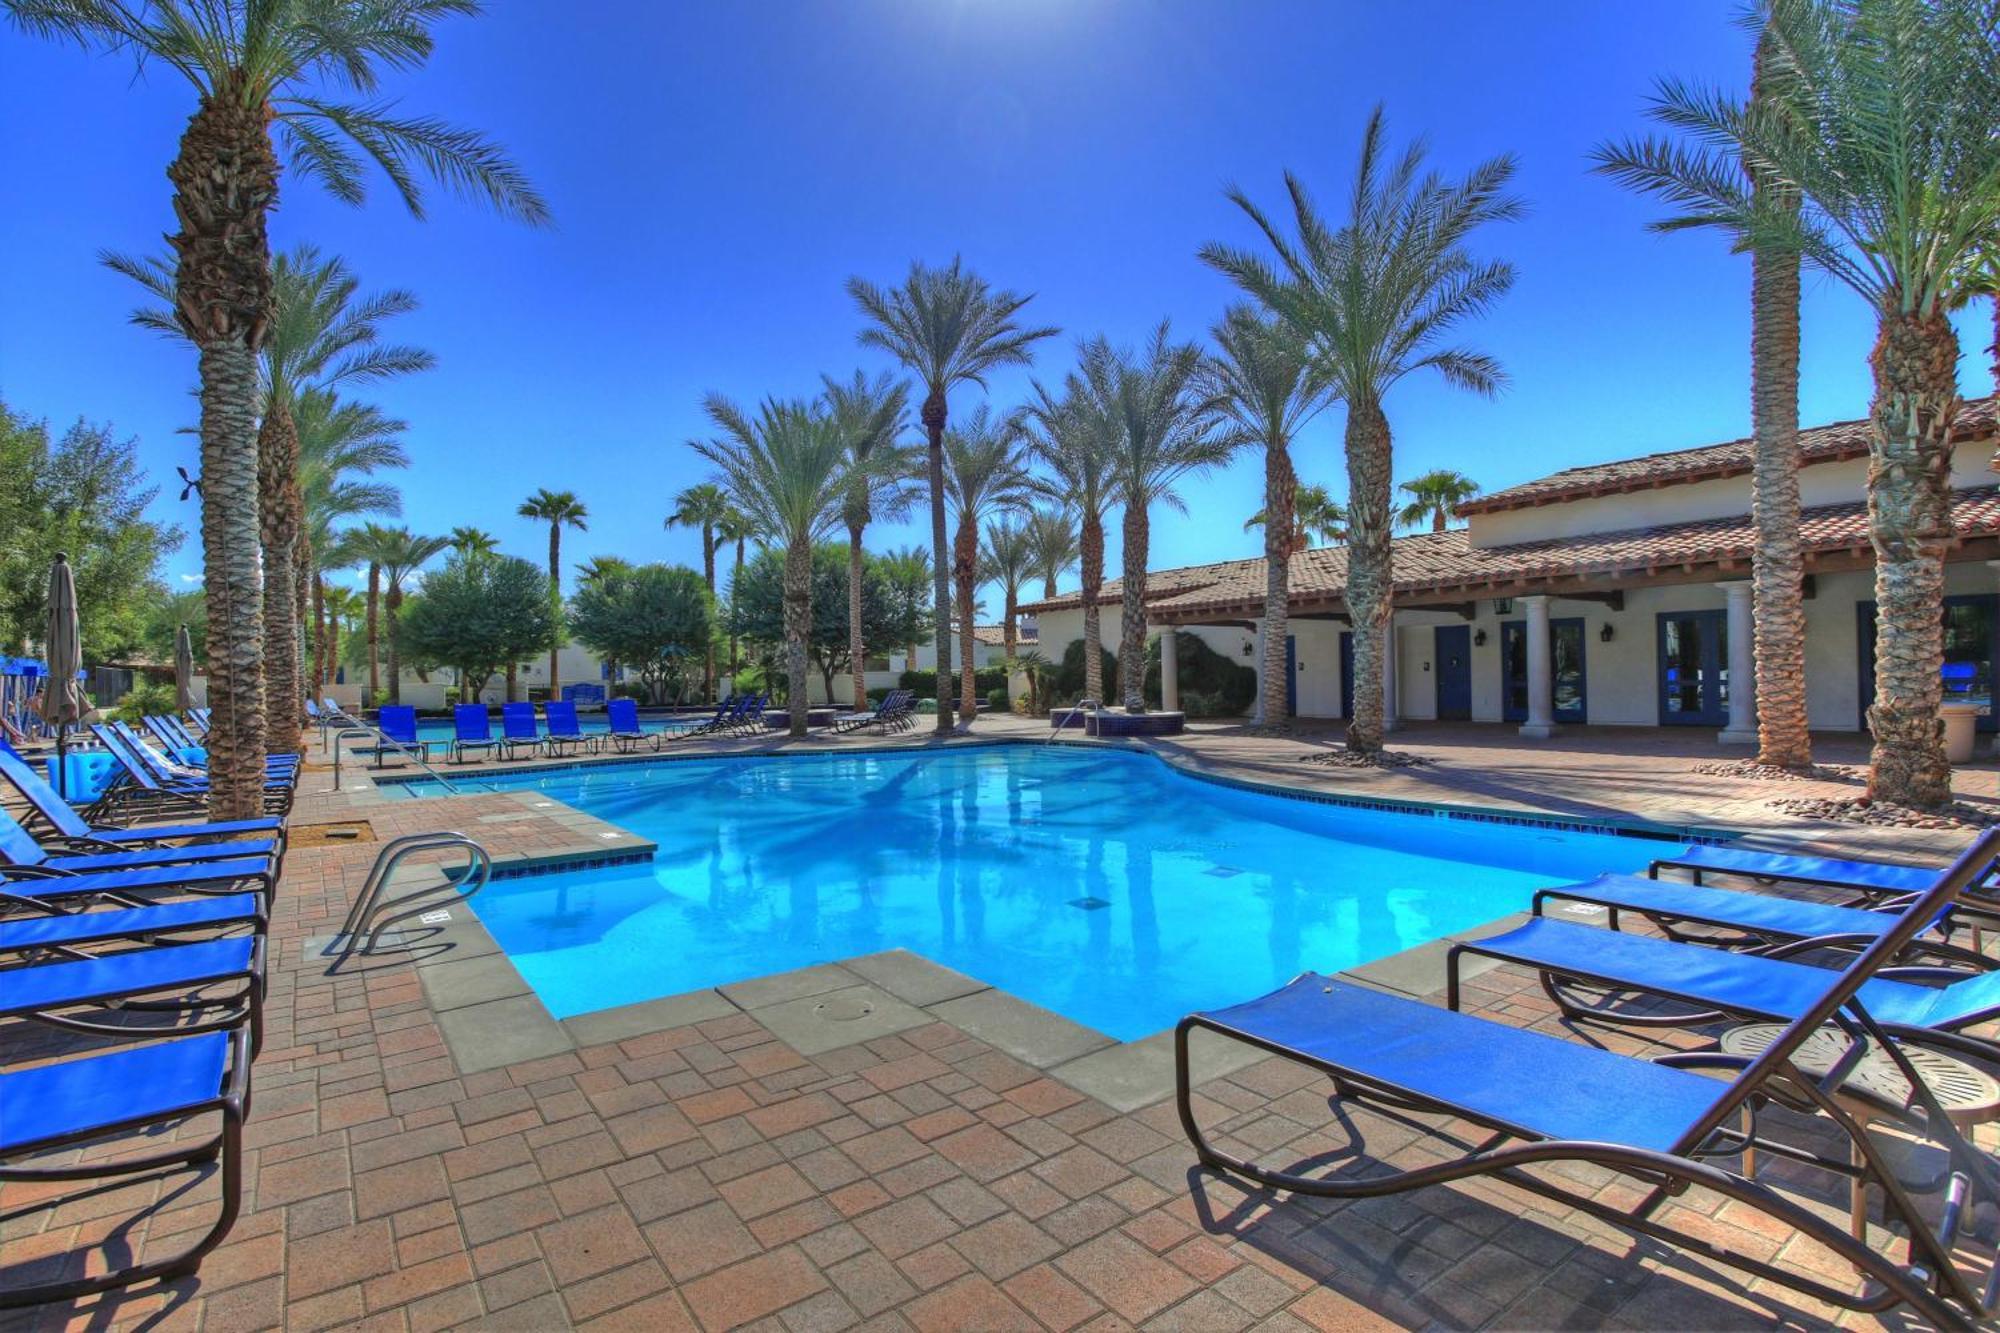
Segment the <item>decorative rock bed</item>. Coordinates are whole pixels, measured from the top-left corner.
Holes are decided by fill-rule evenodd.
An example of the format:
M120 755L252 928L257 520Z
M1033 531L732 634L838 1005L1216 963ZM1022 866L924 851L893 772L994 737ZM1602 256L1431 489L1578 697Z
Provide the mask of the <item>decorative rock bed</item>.
M1865 799L1819 798L1787 798L1767 803L1769 808L1794 817L1864 825L1924 829L1984 828L2000 821L1999 815L1957 802L1944 812L1921 811L1882 802L1871 803Z
M1356 751L1341 746L1314 753L1303 757L1303 761L1332 767L1393 769L1434 766L1435 760L1423 756L1387 750L1373 751Z
M1841 782L1854 780L1860 776L1860 769L1838 765L1815 765L1808 771L1796 771L1773 765L1760 764L1754 760L1735 760L1695 764L1690 771L1698 775L1757 781L1784 782L1804 782L1808 781Z

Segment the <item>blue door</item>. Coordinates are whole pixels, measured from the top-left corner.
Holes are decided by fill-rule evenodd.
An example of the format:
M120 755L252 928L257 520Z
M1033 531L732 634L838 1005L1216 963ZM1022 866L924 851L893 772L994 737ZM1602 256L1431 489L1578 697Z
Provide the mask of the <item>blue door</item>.
M1288 716L1297 717L1296 636L1288 635L1286 641L1285 664L1286 692L1286 711Z
M1718 610L1658 613L1659 724L1721 726L1727 724L1729 691L1726 611Z
M1976 727L1982 732L2000 731L2000 719L1994 707L1995 663L2000 659L2000 597L1990 594L1969 594L1944 597L1943 623L1944 639L1941 674L1946 702L1970 703L1982 709ZM1858 617L1860 728L1867 728L1867 710L1873 704L1875 690L1876 604L1871 601L1857 602Z
M1434 662L1436 674L1436 717L1441 720L1471 720L1470 626L1448 626L1435 627Z
M1351 721L1353 717L1353 684L1354 674L1353 651L1353 637L1351 632L1345 631L1340 634L1339 663L1340 689L1340 717Z
M1553 718L1557 722L1580 723L1587 722L1587 675L1585 663L1585 621L1581 618L1557 618L1550 621ZM1501 623L1502 704L1504 721L1526 721L1528 714L1526 622L1510 621Z

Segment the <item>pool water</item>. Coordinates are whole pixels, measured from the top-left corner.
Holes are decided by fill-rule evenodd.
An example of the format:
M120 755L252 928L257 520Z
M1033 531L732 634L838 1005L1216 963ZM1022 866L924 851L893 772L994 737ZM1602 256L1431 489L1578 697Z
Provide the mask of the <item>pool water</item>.
M1013 745L921 753L777 756L590 766L503 776L490 786L540 791L658 843L653 863L497 881L476 899L477 913L553 1014L563 1017L891 948L904 947L1124 1041L1166 1029L1189 1011L1254 998L1306 970L1340 971L1528 907L1534 888L1643 867L1663 846L1654 840L1333 806L1257 793L1184 776L1147 754ZM416 783L411 794L440 795L434 784Z

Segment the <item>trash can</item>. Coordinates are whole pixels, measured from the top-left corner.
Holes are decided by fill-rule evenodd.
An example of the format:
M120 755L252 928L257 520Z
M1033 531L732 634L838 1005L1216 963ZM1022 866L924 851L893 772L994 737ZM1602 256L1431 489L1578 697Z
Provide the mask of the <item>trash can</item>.
M1968 763L1973 759L1977 720L1983 711L1979 705L1964 703L1944 703L1939 710L1944 726L1946 755L1948 762L1954 765Z

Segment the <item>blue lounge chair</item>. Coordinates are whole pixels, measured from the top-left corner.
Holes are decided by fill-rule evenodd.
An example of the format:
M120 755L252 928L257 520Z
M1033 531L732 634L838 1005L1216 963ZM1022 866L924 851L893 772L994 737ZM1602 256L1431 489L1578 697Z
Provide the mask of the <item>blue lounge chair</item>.
M203 808L209 791L206 777L190 778L162 769L144 747L132 745L113 727L92 723L92 733L123 771L124 781L108 789L98 808L121 808L135 802L147 808ZM263 790L264 809L277 815L289 812L298 774L294 772L280 775L267 772Z
M748 706L749 696L737 695L719 703L713 715L701 723L678 731L674 735L674 740L713 734L721 731Z
M126 1231L115 1229L103 1243L109 1271L33 1285L0 1287L0 1309L60 1302L152 1279L171 1279L191 1274L231 1229L240 1209L242 1185L241 1129L248 1107L252 1056L249 1035L241 1028L108 1051L20 1070L0 1071L0 1101L9 1111L0 1121L0 1181L41 1182L90 1181L89 1193L101 1193L104 1180L180 1167L204 1170L208 1162L220 1159L220 1210L216 1222L193 1243L168 1256L120 1266ZM171 1147L135 1156L78 1164L65 1150L119 1136L145 1143L189 1120L212 1113L220 1114L220 1127L213 1135L177 1139ZM77 1197L73 1190L41 1196L33 1208L52 1209ZM64 1154L50 1165L50 1154Z
M451 746L451 757L454 762L465 762L465 755L471 751L486 753L501 750L502 742L492 734L490 718L485 705L476 703L463 703L454 706L454 735Z
M287 837L282 819L267 817L238 821L206 822L127 828L92 825L76 812L35 769L4 743L0 743L0 776L25 800L48 830L43 842L54 841L73 852L105 851L152 846L177 841L211 839L268 839L275 844L274 856L282 863ZM221 845L211 844L220 853Z
M569 701L549 701L544 706L548 729L546 740L551 753L566 753L573 749L580 749L587 753L595 753L599 747L598 738L581 730L575 704Z
M1490 1177L1843 1309L1880 1312L1907 1304L1917 1318L1958 1328L1990 1314L1986 1275L1970 1276L1954 1260L1959 1228L1979 1204L2000 1202L2000 1168L1962 1137L1875 1013L1879 973L2000 854L2000 830L1987 833L1843 970L1814 969L1753 956L1647 940L1695 959L1803 971L1814 984L1798 991L1783 1030L1759 1056L1729 1068L1727 1081L1459 1013L1311 973L1258 1000L1186 1017L1176 1029L1176 1103L1181 1122L1203 1165L1276 1189L1330 1198L1374 1197L1475 1177ZM1196 1117L1189 1053L1191 1035L1206 1030L1329 1074L1336 1099L1452 1116L1487 1131L1476 1143L1442 1137L1422 1164L1409 1169L1353 1170L1330 1176L1266 1167L1224 1151L1206 1137ZM1900 1260L1856 1239L1827 1218L1727 1163L1749 1148L1776 1150L1745 1120L1751 1110L1777 1092L1816 1104L1848 1139L1857 1164L1880 1186L1886 1220L1907 1230L1908 1255ZM1931 1136L1946 1147L1953 1174L1942 1219L1935 1224L1921 1211L1876 1142L1834 1103L1834 1092L1792 1064L1801 1047L1828 1022L1898 1065ZM1808 1268L1731 1247L1711 1230L1685 1231L1659 1208L1694 1185L1713 1191L1826 1248L1868 1281L1860 1291L1823 1281ZM1628 1179L1637 1189L1612 1196L1600 1191L1605 1171ZM1561 1164L1597 1168L1578 1176L1523 1169ZM1640 939L1572 926L1608 942Z
M134 730L128 723L117 721L109 724L134 750L142 753L163 777L206 778L206 763L193 763L178 757L170 745L164 751L155 748L154 743ZM296 778L301 758L296 754L269 754L265 756L266 778Z
M736 735L762 735L766 730L765 716L769 698L767 694L757 694L752 696L741 712L727 723L722 729L725 734Z
M174 720L157 715L147 715L141 719L147 730L166 751L170 757L181 758L183 750L196 744Z
M377 768L384 767L388 754L414 754L421 763L428 763L433 742L423 738L418 733L415 707L407 705L384 705L376 712L376 728L383 740L381 744L371 747Z
M661 748L663 738L660 734L645 731L639 720L636 701L629 698L614 698L607 705L607 736L614 747L621 753L631 753L641 744L649 744L655 752Z
M899 729L899 724L908 711L907 705L908 691L890 690L873 710L840 714L835 717L832 726L835 733L844 733L876 726L885 732L891 729Z
M1704 884L1706 874L1721 874L1850 891L1875 901L1885 896L1907 896L1922 892L1937 879L1937 868L1766 852L1721 845L1686 848L1672 856L1655 859L1649 867L1648 876L1658 879L1662 870L1686 871L1693 883ZM1994 867L1989 867L1972 889L1984 888L1994 877Z
M274 868L267 858L236 858L185 865L135 867L116 871L59 872L40 867L12 867L0 869L0 907L18 908L38 913L65 906L73 899L89 899L129 907L148 906L156 894L232 894L242 891L246 885L256 885L267 908L274 893Z
M538 726L533 704L524 702L502 704L502 727L501 748L504 758L511 759L522 757L521 750L531 757L542 749L544 741Z
M204 845L122 848L76 854L51 854L5 811L0 811L0 875L15 874L31 868L44 873L68 874L110 872L148 866L196 865L231 858L275 858L278 844L268 839ZM277 868L274 863L270 874L275 878Z
M16 966L0 970L0 1015L99 1035L130 1039L161 1035L166 1029L158 1025L107 1022L80 1012L116 1003L123 1011L170 1013L177 1035L222 1030L249 1023L253 1055L261 1046L266 942L260 934L169 945L152 945L91 957Z
M0 954L75 950L84 945L173 935L195 930L205 931L247 925L256 933L264 933L268 916L258 895L243 893L101 910L60 910L52 904L43 914L0 919Z

